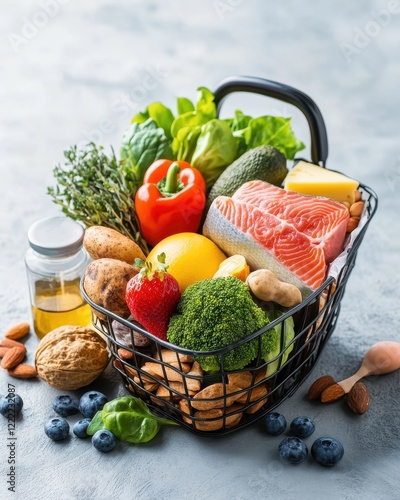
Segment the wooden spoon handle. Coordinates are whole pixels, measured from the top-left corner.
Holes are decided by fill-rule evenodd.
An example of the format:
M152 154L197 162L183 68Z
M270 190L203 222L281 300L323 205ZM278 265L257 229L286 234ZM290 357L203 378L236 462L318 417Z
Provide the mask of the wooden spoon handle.
M348 393L354 385L357 382L364 377L369 375L373 373L373 372L370 367L367 367L362 365L356 373L350 377L339 382L338 381L338 385L339 385L344 389L345 393Z

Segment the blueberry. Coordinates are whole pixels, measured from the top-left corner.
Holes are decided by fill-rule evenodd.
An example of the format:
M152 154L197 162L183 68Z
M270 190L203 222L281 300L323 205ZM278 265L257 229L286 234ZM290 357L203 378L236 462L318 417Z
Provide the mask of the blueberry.
M78 437L81 438L85 438L89 437L89 436L86 431L92 419L88 418L83 418L85 419L81 419L74 424L72 429L74 434Z
M304 441L297 437L288 437L283 439L279 445L279 453L281 458L285 461L292 464L298 464L302 462L307 458L308 454L308 449Z
M79 404L77 400L68 395L60 395L55 398L53 404L53 408L55 412L59 415L63 417L67 417L79 413Z
M83 416L89 418L93 418L97 411L101 410L108 401L106 396L100 392L96 391L91 391L84 393L80 399L79 405L79 409Z
M334 438L328 437L321 437L314 442L311 449L311 454L315 461L321 465L328 467L332 467L333 466L340 461L344 454L344 449L342 445L339 441Z
M59 441L63 440L67 438L69 434L69 423L63 418L58 417L54 417L47 421L44 427L45 432L48 437L54 441Z
M305 438L309 436L313 433L315 429L315 425L314 421L309 418L305 416L298 416L291 422L290 427L291 432L296 436L301 438Z
M92 439L92 443L94 447L98 450L102 452L107 452L113 450L116 445L116 439L114 435L111 431L104 429L98 431L93 435Z
M7 394L7 396L0 396L0 412L3 416L7 418L11 418L17 416L21 412L23 405L23 401L21 397L17 394L13 392Z
M283 415L276 412L272 412L267 414L264 419L265 429L268 434L275 436L279 435L285 431L287 424L286 418Z

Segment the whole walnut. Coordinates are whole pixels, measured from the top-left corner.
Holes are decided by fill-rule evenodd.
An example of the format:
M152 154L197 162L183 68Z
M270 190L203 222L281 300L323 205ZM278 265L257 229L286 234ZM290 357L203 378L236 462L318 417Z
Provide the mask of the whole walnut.
M35 359L36 368L39 376L51 386L60 390L75 390L88 385L101 375L108 363L109 357L106 341L97 333L88 327L70 326L62 326L51 331L42 338L36 350Z

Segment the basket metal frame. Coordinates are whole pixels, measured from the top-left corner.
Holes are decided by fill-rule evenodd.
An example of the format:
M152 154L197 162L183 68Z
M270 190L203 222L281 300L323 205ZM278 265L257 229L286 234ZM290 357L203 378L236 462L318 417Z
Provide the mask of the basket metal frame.
M106 318L101 320L97 314L93 313L93 326L98 332L106 337L113 361L114 367L120 374L125 387L130 393L144 400L155 413L174 420L193 433L204 436L212 436L229 434L252 424L277 407L287 398L294 394L311 372L336 326L340 310L340 304L345 292L346 285L356 260L358 249L363 239L368 226L377 208L378 198L372 188L359 184L366 204L367 218L365 223L350 249L345 263L335 283L333 278L329 278L315 291L300 304L288 310L280 317L267 326L236 343L224 348L207 352L192 351L159 339L137 325L113 313L94 303L86 294L83 281L81 287L83 297L95 312ZM284 365L279 368L273 375L256 380L256 375L260 369L266 369L268 365L282 358L286 346L281 345L281 353L267 363L258 358L251 366L235 372L252 371L254 375L249 391L263 384L268 384L268 397L262 407L254 413L248 413L252 406L262 402L263 398L253 401L248 400L240 411L244 414L240 422L232 428L223 423L221 430L211 431L198 430L193 424L197 420L189 405L189 414L182 410L175 404L174 397L178 396L190 403L191 399L187 385L189 375L184 372L182 363L177 358L177 364L171 365L162 359L162 349L167 348L177 353L198 356L219 355L221 359L221 367L219 372L198 377L204 386L219 381L226 387L229 373L223 368L223 358L225 354L240 345L254 339L261 340L261 334L280 323L284 329L284 320L291 316L295 319L295 336L292 341L293 349ZM184 389L181 393L169 387L167 383L159 380L141 369L145 361L150 361L161 366L167 380L166 369L172 370L181 376ZM130 329L132 347L128 347L116 338L113 328L114 319ZM170 391L170 399L161 398L145 388L145 383L150 377ZM151 349L135 346L134 337L135 332L142 334L151 340ZM132 360L128 361L120 356L118 352L120 348L125 349L132 353ZM324 292L326 296L326 302L320 311L318 306ZM227 407L222 405L223 418L227 417ZM135 382L132 372L132 368L136 377ZM184 419L191 419L191 424Z

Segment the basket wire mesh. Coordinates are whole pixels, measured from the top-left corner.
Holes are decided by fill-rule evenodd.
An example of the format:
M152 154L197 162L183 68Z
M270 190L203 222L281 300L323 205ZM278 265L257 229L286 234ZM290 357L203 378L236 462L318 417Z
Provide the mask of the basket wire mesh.
M82 294L93 310L93 325L108 341L114 367L120 374L125 387L129 393L144 400L155 413L174 420L191 432L201 435L223 435L248 426L275 408L296 391L313 369L325 345L335 328L348 279L355 264L358 249L377 207L377 196L369 187L359 184L366 207L366 221L348 252L345 264L336 279L328 278L319 289L315 291L299 305L291 309L262 329L239 342L222 349L206 352L195 352L171 344L155 337L136 323L120 317L93 303L87 295L82 281ZM229 372L224 369L224 356L234 348L253 339L258 341L258 357L252 364L241 370ZM282 329L280 354L266 363L261 357L261 337L264 332L280 324ZM221 369L216 373L204 373L194 360L211 355L219 355ZM291 315L294 321L295 336L288 345L284 344L286 321ZM116 327L125 327L128 337L128 342L116 334ZM270 367L277 365L278 369L267 376ZM218 390L209 394L203 390L210 387ZM204 395L198 402L196 396L201 390ZM145 338L147 345L142 345Z

